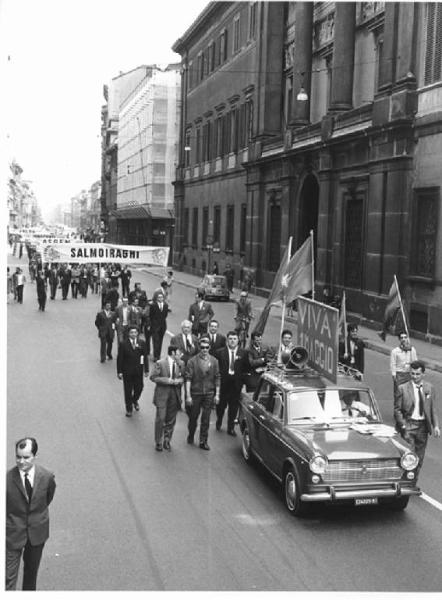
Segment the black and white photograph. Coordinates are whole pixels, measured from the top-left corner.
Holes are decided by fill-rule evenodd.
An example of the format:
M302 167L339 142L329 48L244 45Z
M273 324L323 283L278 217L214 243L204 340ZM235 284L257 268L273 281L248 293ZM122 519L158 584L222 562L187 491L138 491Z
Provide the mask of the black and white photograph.
M442 597L442 204L442 2L245 1L165 0L0 0L0 70L1 82L0 170L3 193L3 246L7 307L3 323L3 453L4 591L83 593L209 594L232 598L245 593L290 594L296 597Z

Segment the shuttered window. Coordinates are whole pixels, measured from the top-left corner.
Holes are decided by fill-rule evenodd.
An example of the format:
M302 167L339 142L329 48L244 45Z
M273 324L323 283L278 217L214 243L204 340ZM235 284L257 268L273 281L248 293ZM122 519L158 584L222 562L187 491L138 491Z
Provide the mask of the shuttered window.
M424 188L415 191L414 217L413 219L414 227L412 245L412 271L415 276L423 277L433 279L435 275L437 250L437 226L439 217L438 212L440 192L439 188Z
M442 4L433 2L427 4L426 37L425 71L424 78L425 85L426 85L442 80Z

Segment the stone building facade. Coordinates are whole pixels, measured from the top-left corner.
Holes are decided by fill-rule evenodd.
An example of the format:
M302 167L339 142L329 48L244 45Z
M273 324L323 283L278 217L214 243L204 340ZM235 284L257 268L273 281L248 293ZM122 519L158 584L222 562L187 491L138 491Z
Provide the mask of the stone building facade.
M387 293L396 274L406 304L411 330L435 341L442 337L442 249L440 200L442 144L442 7L439 3L353 2L219 2L210 4L173 47L182 55L183 91L180 164L175 185L177 222L175 262L185 269L199 271L208 265L207 232L212 233L221 272L226 261L235 265L238 277L241 264L254 270L257 289L269 290L289 236L293 236L293 248L298 248L313 229L315 242L315 292L318 299L326 286L339 295L345 288L349 310L374 326L382 321Z

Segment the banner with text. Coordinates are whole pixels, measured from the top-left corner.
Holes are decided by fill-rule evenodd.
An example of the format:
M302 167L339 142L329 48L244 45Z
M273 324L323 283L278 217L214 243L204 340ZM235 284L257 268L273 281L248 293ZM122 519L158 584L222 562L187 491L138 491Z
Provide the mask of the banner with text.
M43 258L43 262L72 263L100 263L143 264L155 266L167 266L169 254L169 247L136 246L126 246L102 243L82 243L77 241L72 243L50 244L39 247Z
M338 336L339 314L338 309L329 306L303 297L297 297L298 315L297 338L298 345L303 346L307 349L309 356L309 364L325 377L335 383L337 382L338 348Z

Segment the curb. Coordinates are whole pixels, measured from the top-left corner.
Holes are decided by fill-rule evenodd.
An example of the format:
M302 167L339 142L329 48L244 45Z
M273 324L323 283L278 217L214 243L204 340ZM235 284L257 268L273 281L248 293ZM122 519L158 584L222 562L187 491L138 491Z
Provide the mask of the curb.
M370 340L364 339L365 347L371 350L387 356L390 356L391 349L387 347L382 346ZM427 369L438 372L442 373L442 364L426 358L420 358L424 363ZM178 279L174 278L174 282L189 288L197 289L197 285ZM146 269L140 269L143 271L159 278L163 277L161 274L155 273ZM286 320L290 322L296 323L297 319L293 317L287 316ZM275 317L280 319L280 316Z

